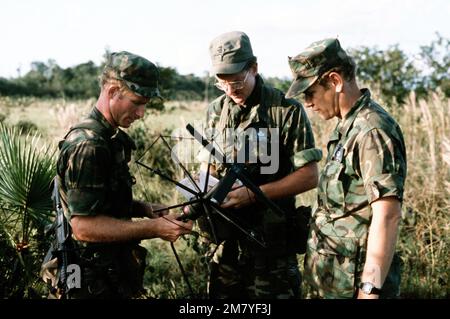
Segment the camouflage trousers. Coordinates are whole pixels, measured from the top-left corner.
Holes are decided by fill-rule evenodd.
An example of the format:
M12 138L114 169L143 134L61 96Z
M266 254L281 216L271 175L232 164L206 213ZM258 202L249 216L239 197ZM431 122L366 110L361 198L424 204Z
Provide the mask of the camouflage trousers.
M211 270L208 285L208 294L210 299L284 299L297 298L300 294L301 280L301 276L296 258L296 254L292 254L277 256L259 256L251 255L240 246L238 240L228 240L221 243L213 253L211 264Z
M111 251L103 251L95 252L85 251L78 256L77 261L81 271L81 277L80 288L72 288L67 294L67 299L133 299L148 298L147 292L143 287L143 279L145 268L146 249L138 245L134 245L113 254ZM50 294L49 299L58 298L60 296Z
M320 232L312 231L308 242L307 251L305 257L305 280L310 289L308 296L310 298L341 299L346 299L355 298L357 294L365 259L365 250L359 246L359 242L356 238L328 237L320 236ZM380 298L385 299L398 298L400 293L401 264L401 260L397 254L394 254L393 260L381 291Z
M72 289L68 294L68 299L142 299L148 298L147 291L143 288L142 283L140 285L135 282L129 283L126 278L134 277L134 274L129 273L125 274L120 274L122 278L117 282L114 274L112 278L109 273L100 273L91 268L84 268L82 271L83 277L80 289Z

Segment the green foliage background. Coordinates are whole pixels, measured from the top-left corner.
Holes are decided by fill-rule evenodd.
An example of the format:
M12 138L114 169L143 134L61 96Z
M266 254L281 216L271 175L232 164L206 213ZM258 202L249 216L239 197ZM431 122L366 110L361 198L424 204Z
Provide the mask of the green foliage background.
M375 47L361 47L349 49L349 53L353 56L358 66L357 75L362 82L377 85L380 92L387 100L391 100L402 105L410 92L414 91L419 98L426 98L429 92L440 88L446 97L450 97L450 60L449 56L450 40L442 37L438 32L430 44L422 46L418 55L411 57L401 50L398 45L394 45L385 50L381 50ZM75 98L94 98L99 94L98 76L105 63L96 65L91 61L63 69L53 59L46 62L38 61L31 63L31 71L22 76L12 79L0 78L0 94L7 96L25 96ZM159 66L161 78L159 82L164 97L169 100L203 100L215 96L221 93L213 86L214 82L206 73L203 78L192 74L180 75L175 68ZM290 79L270 78L267 81L285 92L290 84ZM105 59L111 53L107 51L104 55Z

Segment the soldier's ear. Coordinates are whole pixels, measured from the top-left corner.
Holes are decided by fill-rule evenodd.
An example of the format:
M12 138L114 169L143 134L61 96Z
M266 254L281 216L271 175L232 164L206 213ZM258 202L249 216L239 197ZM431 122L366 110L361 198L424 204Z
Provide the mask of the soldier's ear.
M331 72L329 75L329 80L334 88L335 88L335 92L338 93L342 92L343 84L343 79L339 73L335 72Z
M107 93L109 98L111 99L115 97L116 95L120 93L120 89L118 85L115 85L113 84L107 87Z
M251 69L252 72L254 76L255 75L258 73L258 65L256 61L252 66Z

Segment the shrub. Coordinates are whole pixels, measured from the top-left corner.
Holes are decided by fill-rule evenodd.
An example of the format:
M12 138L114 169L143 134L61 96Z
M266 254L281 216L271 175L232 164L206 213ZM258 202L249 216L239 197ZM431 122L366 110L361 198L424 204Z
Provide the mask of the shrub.
M21 133L24 134L32 133L38 131L38 128L36 124L31 121L25 120L20 120L16 125L16 126Z

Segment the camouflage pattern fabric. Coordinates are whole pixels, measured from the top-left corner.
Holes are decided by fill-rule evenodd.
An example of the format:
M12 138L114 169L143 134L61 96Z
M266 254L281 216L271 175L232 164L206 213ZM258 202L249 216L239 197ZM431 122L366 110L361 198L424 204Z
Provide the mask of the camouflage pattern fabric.
M158 88L159 74L158 68L150 61L138 55L125 51L115 52L109 56L105 66L105 70L113 70L116 74L116 78L123 81L131 91L140 96L151 98L156 97L160 97L160 93Z
M295 253L290 249L287 240L288 227L285 216L281 217L262 205L240 209L236 215L249 217L247 221L264 235L267 248L263 249L242 237L225 241L223 248L216 250L213 260L210 282L210 296L214 298L254 297L261 298L285 298L294 296L292 286L298 285L299 275ZM252 174L252 180L258 185L277 180L291 173L295 169L314 161L319 161L322 155L320 150L315 148L313 135L308 118L302 106L294 100L285 99L282 92L264 85L263 80L257 75L255 89L247 100L247 108L242 108L225 95L221 96L210 104L207 115L207 127L216 128L224 134L226 128L236 128L244 130L250 127L265 127L277 128L279 133L280 157L279 171L270 175ZM286 213L293 213L295 209L295 197L275 201ZM218 174L222 178L228 170L219 163L215 163ZM292 279L293 274L298 279Z
M134 243L103 247L85 247L88 249L80 249L77 261L81 269L81 288L69 290L68 299L132 299L148 298L147 292L143 287L143 279L145 268L145 259L148 251L145 248L135 244Z
M119 129L114 130L95 106L87 118L69 131L64 140L60 142L60 155L58 161L58 174L63 182L61 196L62 203L65 208L66 217L70 221L71 215L86 215L109 214L113 212L115 217L122 218L129 218L131 213L131 206L132 198L131 187L133 183L133 179L129 172L128 163L131 158L131 152L135 147L133 141L124 132Z
M288 97L294 97L305 91L318 80L320 76L334 67L348 63L354 63L342 48L338 39L326 39L312 43L302 52L294 57L289 57L288 59L289 65L293 75L294 80L286 95Z
M210 298L215 299L286 299L299 297L301 293L301 275L298 269L297 259L295 254L289 254L275 257L251 256L242 248L242 244L234 240L228 240L221 243L212 253L211 271L208 286L208 294Z
M61 201L68 221L75 215L92 216L101 214L129 220L132 216L132 189L133 179L130 174L128 164L134 144L130 138L122 131L111 126L95 106L87 118L73 127L60 144L60 154L57 165L57 171L62 182L60 186ZM145 258L146 250L139 246L137 242L102 244L81 242L73 239L77 249L74 258L81 268L82 274L82 288L71 291L71 298L129 298L142 290L142 278L145 265Z
M280 140L278 144L283 147L285 157L280 158L280 168L283 168L283 164L287 164L290 169L288 173L284 172L284 176L296 169L301 167L311 162L320 160L322 156L321 150L315 148L314 138L309 120L302 105L295 100L291 99L285 99L282 92L264 85L262 78L258 74L254 91L248 99L249 106L243 108L233 102L229 97L224 94L212 102L209 106L207 113L207 129L215 128L220 131L226 138L226 132L223 128L230 128L244 130L250 127L254 127L259 123L259 127L278 128L279 132ZM226 121L221 129L219 126L220 122L223 117L222 110L225 109L224 105L228 103L227 114L223 114ZM223 176L225 168L222 165L218 164L216 168L219 173ZM274 178L279 179L279 171ZM215 136L207 136L211 139Z
M365 260L368 232L372 216L371 203L379 198L394 196L402 201L407 168L405 146L400 127L383 108L371 100L369 90L362 90L363 94L343 120L339 122L329 141L327 162L320 176L318 191L318 205L313 214L305 261L305 279L321 298L352 298L355 294ZM394 257L394 261L383 288L385 297L393 297L398 293L399 277L398 257Z

